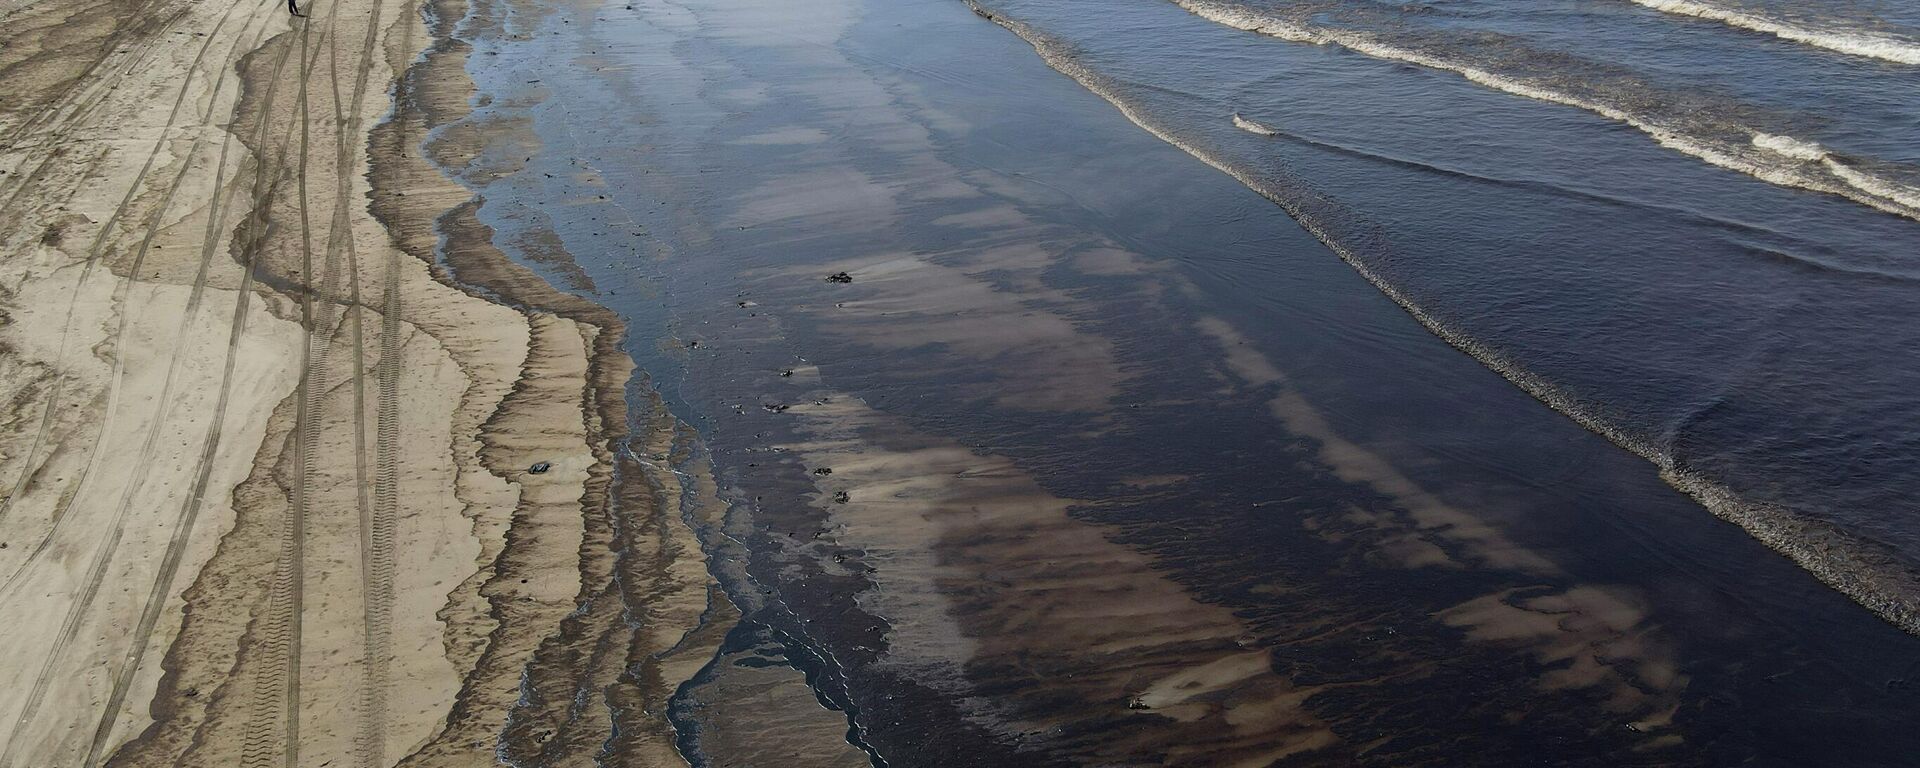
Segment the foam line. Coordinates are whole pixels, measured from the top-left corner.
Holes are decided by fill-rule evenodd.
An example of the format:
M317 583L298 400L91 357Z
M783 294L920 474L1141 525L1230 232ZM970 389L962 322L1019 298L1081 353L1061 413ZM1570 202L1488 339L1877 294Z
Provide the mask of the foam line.
M1911 65L1920 65L1920 43L1855 30L1814 28L1763 15L1692 0L1630 0L1639 5L1667 13L1717 21L1727 25L1772 35L1781 39L1840 53Z
M963 0L974 12L1025 39L1049 66L1072 78L1116 107L1123 115L1150 134L1221 171L1280 206L1293 219L1433 334L1481 362L1537 399L1585 427L1653 463L1668 484L1693 498L1715 516L1742 527L1755 539L1786 556L1816 577L1906 632L1920 636L1920 575L1884 547L1858 539L1786 507L1748 500L1725 485L1689 469L1656 444L1613 423L1595 405L1531 371L1502 352L1463 333L1420 306L1404 290L1384 278L1365 257L1340 237L1318 209L1327 203L1305 192L1303 184L1275 184L1231 165L1225 159L1171 133L1125 99L1109 79L1084 65L1071 54L1071 47L1026 24L999 15L974 0Z
M1836 195L1891 214L1920 221L1920 191L1883 178L1837 159L1821 148L1817 157L1801 157L1779 148L1794 145L1819 148L1812 142L1750 130L1750 141L1736 144L1701 136L1660 117L1638 114L1608 103L1587 98L1522 78L1510 77L1469 63L1380 41L1362 32L1311 28L1268 14L1211 0L1172 0L1176 5L1200 17L1223 25L1288 41L1339 46L1370 57L1451 72L1483 86L1527 98L1579 108L1638 129L1664 147L1773 184Z

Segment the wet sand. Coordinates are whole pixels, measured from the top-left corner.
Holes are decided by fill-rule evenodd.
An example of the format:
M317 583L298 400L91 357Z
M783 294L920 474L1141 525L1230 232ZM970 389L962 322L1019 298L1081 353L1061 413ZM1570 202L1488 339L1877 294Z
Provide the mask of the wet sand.
M292 27L278 5L121 7L62 0L5 12L0 78L34 85L0 106L0 222L5 224L0 482L13 487L0 510L0 675L1 765L1513 765L1896 765L1912 752L1917 643L1667 487L1645 464L1542 406L1427 332L1267 201L1139 128L961 2L343 1ZM26 43L61 19L62 46Z
M465 8L372 0L316 4L302 23L276 4L45 2L6 10L0 211L6 222L3 471L9 489L0 512L1 629L5 765L297 765L492 764L498 751L616 752L635 765L677 765L665 699L719 644L696 633L712 598L700 550L677 515L689 494L682 476L650 470L632 458L676 441L677 426L628 400L632 363L620 349L624 325L601 308L556 292L490 247L464 189L421 155L430 129L459 118L473 92L446 30ZM544 683L606 690L599 709L545 705L538 694Z
M1895 766L1903 753L1915 641L1680 495L1637 459L1545 407L1432 335L1265 199L1136 126L997 26L950 2L780 4L700 0L588 8L491 53L475 78L494 97L488 120L528 126L541 146L520 172L485 183L479 217L501 232L553 232L575 255L589 289L636 328L630 350L668 402L699 434L729 510L726 585L750 637L777 637L777 657L806 671L821 699L849 712L851 738L895 765L1226 765L1791 764L1812 759ZM700 735L693 709L675 709L696 762L738 752ZM552 205L563 195L592 196L585 206Z

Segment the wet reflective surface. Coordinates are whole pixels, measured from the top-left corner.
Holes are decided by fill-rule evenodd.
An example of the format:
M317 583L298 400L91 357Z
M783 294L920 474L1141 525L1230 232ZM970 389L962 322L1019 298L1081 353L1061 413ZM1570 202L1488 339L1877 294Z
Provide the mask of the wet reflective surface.
M496 244L559 286L606 304L631 325L630 351L675 414L695 427L676 450L637 458L712 469L728 516L702 522L717 571L743 618L717 664L684 691L674 712L687 752L712 765L742 754L699 703L721 686L788 685L754 675L791 668L842 718L852 747L890 765L1513 765L1899 765L1915 752L1920 644L1660 480L1654 465L1585 429L1431 333L1270 200L1138 127L1001 28L949 2L783 4L750 0L567 6L539 16L500 10L468 33L490 144L464 164ZM1628 388L1616 406L1661 424L1659 413L1719 376L1715 357L1646 370L1620 367L1660 308L1686 283L1699 303L1751 295L1723 270L1679 270L1674 254L1695 253L1712 211L1621 202L1618 191L1571 197L1429 171L1235 129L1213 95L1175 91L1176 64L1271 72L1272 39L1228 37L1172 4L1118 3L1097 23L1107 30L1156 25L1161 46L1075 43L1156 98L1153 114L1212 115L1202 136L1226 156L1265 158L1282 146L1290 172L1382 223L1377 236L1400 247L1373 268L1423 278L1408 290L1468 330L1492 329L1531 370ZM1630 293L1538 292L1539 249L1498 249L1617 223L1622 209L1655 239L1588 256L1553 280L1639 286ZM1346 105L1245 115L1306 136L1309 120L1398 136L1385 109L1351 120L1377 89L1445 87L1357 75ZM1765 318L1699 313L1696 341L1738 336ZM1668 184L1724 185L1726 174L1680 156ZM1489 94L1459 119L1491 120L1523 108ZM1544 150L1578 145L1541 136L1538 156L1574 169L1587 161ZM1465 202L1506 214L1495 228L1460 213ZM1810 197L1744 180L1752 195ZM1649 273L1599 269L1631 257ZM1339 59L1326 49L1302 45L1297 57ZM1583 136L1593 122L1546 123Z

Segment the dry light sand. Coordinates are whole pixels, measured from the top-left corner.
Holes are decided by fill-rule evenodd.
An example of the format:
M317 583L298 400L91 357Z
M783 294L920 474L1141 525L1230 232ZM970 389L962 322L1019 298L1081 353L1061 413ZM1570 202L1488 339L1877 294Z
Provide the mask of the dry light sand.
M713 591L697 541L678 515L683 480L636 465L616 473L616 440L653 452L670 449L676 424L646 413L631 436L623 390L631 372L615 316L550 289L490 247L459 188L421 157L426 130L459 117L471 91L444 26L466 10L450 3L425 14L415 0L319 0L301 24L276 0L44 0L0 9L0 493L0 766L139 765L493 765L497 749L590 758L603 744L632 765L676 765L664 698L714 656L718 632L695 632ZM569 710L521 696L543 685L602 689L597 705ZM647 583L648 611L638 631L622 621L618 577ZM454 287L439 264L457 262L463 277L531 309L510 309Z
M758 529L783 583L856 584L827 621L884 623L885 650L845 641L870 670L948 699L957 729L1088 764L1256 765L1372 750L1351 738L1376 726L1339 709L1377 685L1420 686L1443 662L1374 641L1374 604L1335 605L1285 628L1194 589L1135 536L1130 542L1016 460L932 433L803 364L778 376L779 405L739 413L785 430L757 445L806 480L803 502L730 510L699 438L635 380L618 314L551 285L497 248L467 180L516 172L538 141L525 114L486 108L466 70L469 47L520 40L555 0L314 0L308 21L291 20L281 0L0 0L0 766L679 766L683 735L715 766L843 767L871 764L757 611L744 530ZM1129 299L1146 306L1199 289L1142 254L1025 211L1018 186L953 165L890 88L835 47L859 13L852 5L758 1L710 10L715 39L731 34L810 65L817 90L890 143L838 161L822 150L750 180L734 226L851 231L889 226L916 199L977 206L933 223L991 230L992 239L950 252L858 254L807 270L852 272L855 281L810 311L833 341L881 355L940 347L923 376L1012 412L1101 414L1128 390L1128 350L1092 327L1047 273L1138 277ZM1498 519L1450 503L1369 447L1349 440L1223 317L1188 328L1220 361L1201 375L1223 395L1266 403L1275 424L1311 443L1295 460L1373 495L1304 515L1303 531L1330 542L1355 529L1370 537L1368 571L1500 571L1520 582L1425 616L1468 648L1493 648L1545 671L1530 682L1603 710L1647 749L1680 744L1675 715L1688 678L1637 592L1607 585L1535 586L1568 578L1551 554L1507 536ZM556 235L521 248L548 273L590 284ZM1277 574L1247 588L1248 600L1307 595L1319 582ZM823 142L824 129L793 125L744 141L766 147ZM1312 657L1335 652L1386 673L1318 675ZM862 728L933 716L890 703L869 707ZM733 331L743 356L778 332L772 312L753 311L761 332ZM1129 481L1145 495L1191 479L1153 473ZM884 161L906 171L883 179L860 169ZM1294 642L1298 667L1274 662Z

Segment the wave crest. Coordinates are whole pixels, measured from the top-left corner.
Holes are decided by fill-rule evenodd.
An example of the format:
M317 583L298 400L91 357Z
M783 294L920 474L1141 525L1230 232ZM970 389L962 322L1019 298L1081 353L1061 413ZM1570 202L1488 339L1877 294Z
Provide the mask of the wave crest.
M1828 154L1824 148L1816 142L1803 141L1792 137L1761 133L1756 133L1752 140L1754 146L1791 158L1804 161L1817 161L1826 158Z
M1306 186L1293 182L1275 184L1240 169L1214 153L1181 138L1149 118L1125 98L1109 79L1083 64L1071 52L1071 47L1024 23L994 13L975 0L961 0L976 13L1025 39L1048 65L1112 104L1121 114L1152 135L1233 178L1275 204L1432 333L1476 359L1540 401L1655 465L1667 483L1701 503L1710 513L1744 528L1749 534L1890 623L1911 634L1920 635L1920 572L1895 554L1784 507L1755 502L1687 468L1662 447L1626 431L1598 412L1592 404L1534 373L1504 353L1453 328L1415 302L1410 295L1380 274L1353 244L1368 241L1367 232L1338 231L1323 208L1334 203L1303 192ZM1283 22L1269 24L1243 12L1236 17L1251 31L1301 29ZM1205 17L1191 6L1209 5L1195 0L1174 0L1183 7ZM1822 164L1836 163L1830 156Z
M1780 19L1692 0L1632 0L1636 4L1667 13L1717 21L1727 25L1773 35L1782 39L1836 52L1904 64L1920 65L1920 43L1878 35L1859 30L1821 29L1799 25Z
M1279 131L1261 123L1245 118L1237 112L1232 115L1233 124L1242 130L1262 136L1273 136L1278 135Z
M1580 108L1642 131L1663 146L1723 168L1743 173L1773 184L1840 196L1890 214L1920 221L1920 190L1878 176L1853 163L1841 162L1819 145L1788 137L1752 132L1752 142L1731 142L1709 136L1710 131L1695 130L1673 118L1639 114L1595 97L1584 96L1528 78L1505 75L1472 63L1381 41L1365 32L1312 28L1269 14L1210 0L1171 0L1176 5L1197 16L1230 27L1289 41L1338 46L1370 57L1455 73L1482 86L1532 99ZM1816 150L1822 154L1817 157L1795 156Z

